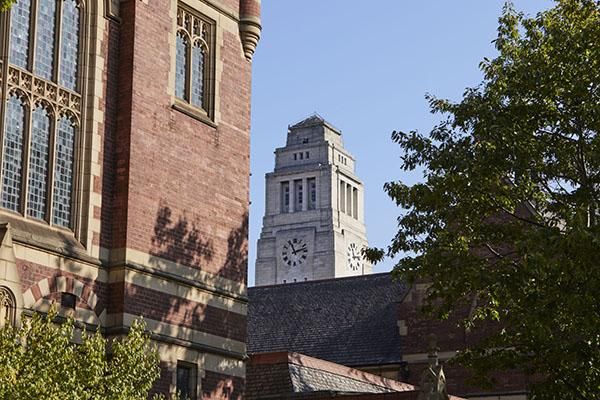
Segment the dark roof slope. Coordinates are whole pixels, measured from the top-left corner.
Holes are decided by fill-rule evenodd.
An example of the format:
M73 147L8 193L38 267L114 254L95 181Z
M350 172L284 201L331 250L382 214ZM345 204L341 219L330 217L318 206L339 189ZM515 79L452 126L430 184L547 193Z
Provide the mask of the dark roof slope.
M389 273L353 277L249 288L248 335L248 353L283 351L297 352L348 366L371 366L398 363L401 359L399 334L397 324L397 306L408 290L405 284L393 281Z

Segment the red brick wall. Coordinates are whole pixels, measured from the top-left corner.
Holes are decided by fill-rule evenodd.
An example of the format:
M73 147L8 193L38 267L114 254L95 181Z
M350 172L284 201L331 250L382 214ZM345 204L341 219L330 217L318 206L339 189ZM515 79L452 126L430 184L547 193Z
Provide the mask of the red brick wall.
M112 227L120 224L113 224L113 209L115 197L116 157L117 141L117 129L119 82L119 44L120 26L117 22L110 20L106 24L107 30L102 45L102 53L105 57L103 83L103 99L100 103L100 109L104 111L105 118L100 124L99 130L103 133L102 160L102 207L100 211L100 215L102 228L100 240L100 246L104 248L109 249L113 247L112 238Z
M460 326L460 322L469 315L471 305L469 301L465 301L462 305L457 305L455 311L448 320L442 321L424 316L420 310L423 300L423 293L413 290L412 295L398 306L398 319L405 321L408 335L401 338L403 356L419 353L428 353L428 337L431 333L436 335L439 352L454 352L475 344L499 328L497 324L490 323L474 328L468 332ZM448 392L459 396L468 394L522 392L526 390L528 380L524 374L514 371L507 371L492 376L495 382L492 388L484 388L474 385L469 382L472 377L469 371L451 362L444 362L444 370L448 387ZM423 369L427 366L426 362L408 364L409 376L401 376L401 380L418 386Z
M435 334L437 338L437 344L441 351L450 351L464 348L467 341L467 336L465 330L458 326L459 321L469 315L470 305L466 303L457 308L451 316L450 320L444 321L424 317L420 311L423 301L423 292L417 291L411 288L411 293L398 307L398 319L405 321L408 330L407 335L401 338L402 350L402 354L423 353L428 353L428 335Z
M169 15L171 1L159 0L146 3L130 1L121 4L122 19L119 57L118 128L116 142L115 202L112 211L114 221L112 247L128 247L242 282L246 280L246 223L249 195L249 178L250 81L251 67L242 54L239 35L225 32L218 54L224 65L217 99L222 117L215 128L173 109L167 85L171 74L170 46L174 24ZM166 212L171 216L166 225L159 220Z
M30 289L37 300L39 296L39 292L38 283L48 278L48 282L51 296L45 297L51 300L55 300L59 298L55 295L58 291L56 284L56 278L63 276L67 278L67 285L66 292L73 292L73 281L78 280L84 284L81 297L78 300L78 308L87 301L92 292L98 297L98 301L94 310L98 315L107 307L108 290L108 286L101 282L84 278L72 272L50 268L42 265L22 260L17 260L17 269L21 283L23 293Z
M160 378L156 381L154 386L149 396L156 394L164 394L168 399L168 396L173 377L173 371L168 369L168 365L162 361L160 364Z
M229 376L209 371L205 371L205 378L199 377L202 389L198 396L198 400L239 400L243 399L245 387L243 379ZM169 392L173 377L173 371L169 370L166 363L160 363L161 371L160 376L153 388L151 394L160 393L167 395Z
M459 396L464 396L495 393L524 393L528 385L529 381L525 375L517 371L508 371L496 374L492 376L493 382L493 387L484 387L474 384L471 372L462 367L446 361L443 366L447 382L447 387L448 393ZM418 386L422 371L427 367L427 363L409 364L410 375L407 381Z
M115 304L115 308L110 312L123 312L175 325L181 327L185 327L245 343L246 337L246 316L208 305L173 296L140 286L119 282L110 284L110 291L123 301Z
M244 394L245 388L244 379L235 377L232 377L209 371L206 371L205 376L202 380L202 400L240 400L244 398Z
M240 3L240 17L247 16L260 17L260 4L258 0L242 0Z
M112 201L104 206L109 207L113 222L110 226L103 226L103 230L110 230L110 248L121 248L126 246L129 173L129 160L131 121L132 81L135 16L135 0L128 0L120 3L120 12L121 22L119 28L117 71L117 96L106 100L116 103L118 111L115 138L114 154L107 156L109 160L113 159L113 165L107 167L113 169L112 187L104 187L105 191L109 191ZM108 71L108 76L113 77L113 71ZM116 54L114 49L111 54ZM115 68L113 64L109 66Z

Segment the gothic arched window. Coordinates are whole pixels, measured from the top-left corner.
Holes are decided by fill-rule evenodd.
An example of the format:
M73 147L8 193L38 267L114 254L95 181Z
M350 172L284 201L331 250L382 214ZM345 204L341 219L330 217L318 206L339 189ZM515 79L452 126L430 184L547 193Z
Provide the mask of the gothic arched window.
M16 304L15 299L12 293L8 288L0 286L0 327L4 326L7 323L11 325L15 325L16 311Z
M213 39L214 24L183 7L179 7L177 14L176 50L175 75L175 95L178 100L185 102L209 116L211 107L210 78L212 58L210 44Z
M7 14L0 18L8 23L7 49L0 59L0 83L3 90L0 112L0 130L3 134L2 141L0 191L0 206L29 218L46 221L51 224L68 228L73 226L71 211L74 197L76 148L81 130L82 92L83 81L81 74L83 39L83 3L79 0L18 0Z

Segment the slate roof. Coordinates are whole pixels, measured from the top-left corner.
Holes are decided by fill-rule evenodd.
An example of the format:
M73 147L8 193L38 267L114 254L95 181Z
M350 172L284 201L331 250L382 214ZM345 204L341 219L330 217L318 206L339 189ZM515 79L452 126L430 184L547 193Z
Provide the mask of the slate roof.
M401 359L400 340L397 323L397 305L409 290L405 284L393 281L389 273L267 286L253 287L248 289L249 304L248 317L248 354L281 351L296 352L348 366L371 366L400 363Z
M391 393L417 390L414 386L380 377L337 364L296 353L280 352L273 353L262 353L251 356L250 361L247 365L247 380L246 395L247 399L274 398L281 398L288 394L295 393L367 393Z

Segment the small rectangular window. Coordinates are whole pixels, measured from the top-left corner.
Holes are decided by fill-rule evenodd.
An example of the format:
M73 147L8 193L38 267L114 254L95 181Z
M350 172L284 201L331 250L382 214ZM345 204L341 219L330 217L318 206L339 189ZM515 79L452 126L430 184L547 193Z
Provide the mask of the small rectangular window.
M281 212L284 213L290 212L290 186L289 182L282 182L281 185Z
M294 195L295 199L294 210L297 211L302 211L303 209L303 184L302 180L295 180L294 183Z
M177 382L176 389L182 400L197 400L197 366L193 364L190 364L178 361L177 366Z
M310 155L308 151L305 153L305 158L308 159L309 159L309 155Z
M300 160L304 159L303 158L303 153L301 152L299 153L300 157Z
M74 294L70 293L63 292L61 295L61 306L64 308L69 309L73 309L73 311L76 307L76 297Z
M308 200L308 209L313 211L316 207L316 178L309 178L308 180L307 178L308 192L309 195Z
M293 159L296 160L297 160L297 153L294 153L293 155Z

